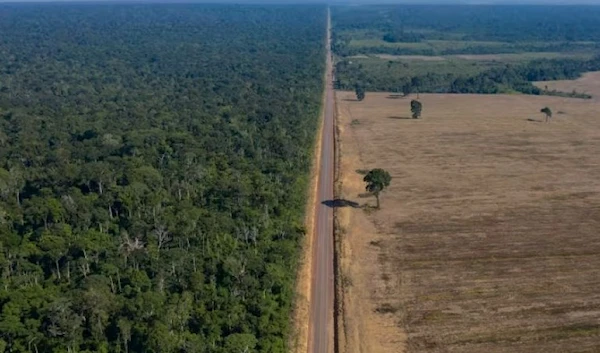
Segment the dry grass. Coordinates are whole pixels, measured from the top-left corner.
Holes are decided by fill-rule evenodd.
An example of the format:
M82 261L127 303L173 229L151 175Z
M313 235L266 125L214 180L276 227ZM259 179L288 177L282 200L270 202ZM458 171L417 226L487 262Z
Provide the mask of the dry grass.
M543 90L547 86L549 90L555 90L565 92L570 92L574 90L580 93L586 93L592 95L592 99L600 103L600 72L591 72L585 74L580 78L576 80L545 81L537 82L534 84Z
M369 93L363 102L345 100L354 96L349 92L338 92L339 119L341 126L341 196L352 201L374 204L374 200L364 196L362 176L355 171L382 166L392 174L392 185L382 196L382 210L374 212L351 208L340 209L339 215L344 241L342 255L345 280L346 352L460 352L471 353L600 352L600 105L597 101L538 96L422 95L423 119L409 120L409 99L387 99L388 94ZM544 105L556 112L553 122L545 124L539 111ZM590 94L594 83L586 81Z

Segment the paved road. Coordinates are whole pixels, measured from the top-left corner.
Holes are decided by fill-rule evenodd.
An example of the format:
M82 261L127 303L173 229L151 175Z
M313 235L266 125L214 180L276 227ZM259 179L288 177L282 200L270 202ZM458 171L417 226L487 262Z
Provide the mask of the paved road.
M330 38L330 16L328 8L327 39L327 73L324 114L324 124L321 139L321 161L319 178L315 224L315 238L313 250L313 264L310 321L309 353L328 353L333 346L333 308L334 286L333 257L333 210L321 202L333 199L334 153L334 112L333 73Z

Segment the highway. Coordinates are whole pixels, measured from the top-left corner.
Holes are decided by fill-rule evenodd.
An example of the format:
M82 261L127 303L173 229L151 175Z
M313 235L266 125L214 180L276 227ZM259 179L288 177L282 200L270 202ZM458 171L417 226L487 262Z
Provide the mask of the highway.
M309 353L330 353L333 347L333 318L334 282L333 259L334 244L333 235L333 210L322 202L333 199L334 169L334 115L335 111L333 85L333 72L331 48L331 25L330 14L328 8L326 52L326 75L323 123L321 142L320 170L318 178L318 192L316 200L315 231L313 246L312 287L311 291L309 333L309 342L308 347Z

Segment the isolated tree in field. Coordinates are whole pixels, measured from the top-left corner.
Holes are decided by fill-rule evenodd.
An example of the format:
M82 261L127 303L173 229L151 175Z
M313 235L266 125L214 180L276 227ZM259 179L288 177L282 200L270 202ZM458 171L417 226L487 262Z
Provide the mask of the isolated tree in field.
M366 184L366 191L373 193L375 195L377 202L377 208L380 209L380 201L379 196L380 192L390 185L391 178L390 174L386 171L380 168L376 168L368 172L365 176L363 180Z
M413 119L417 119L421 116L422 108L422 103L416 100L411 100L410 107L411 107L412 117Z
M360 101L364 100L365 96L365 92L364 88L360 86L356 86L355 91L357 100Z
M544 107L540 112L545 114L545 122L548 122L549 120L552 116L552 112L550 108L548 107Z

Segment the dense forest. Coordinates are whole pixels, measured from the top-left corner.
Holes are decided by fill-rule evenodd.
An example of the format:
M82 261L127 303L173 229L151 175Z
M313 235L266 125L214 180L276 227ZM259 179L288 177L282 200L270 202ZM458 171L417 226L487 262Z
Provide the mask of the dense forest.
M305 189L322 90L326 12L324 6L112 5L5 5L0 5L0 297L0 352L285 352L296 262L301 236Z
M354 63L350 60L342 60L336 64L336 88L344 90L353 90L358 86L371 91L386 91L410 93L414 92L451 93L484 93L488 94L518 92L538 95L542 94L568 96L580 98L591 98L582 92L563 92L545 91L533 85L531 81L542 81L572 79L578 78L584 72L600 70L600 55L590 60L558 59L534 60L527 63L506 64L494 67L477 74L467 74L459 72L442 74L434 72L415 75L408 72L404 75L391 76L385 72L376 72L363 70L363 65ZM397 65L402 63L393 63Z

